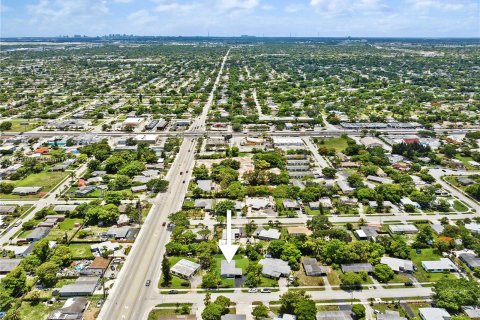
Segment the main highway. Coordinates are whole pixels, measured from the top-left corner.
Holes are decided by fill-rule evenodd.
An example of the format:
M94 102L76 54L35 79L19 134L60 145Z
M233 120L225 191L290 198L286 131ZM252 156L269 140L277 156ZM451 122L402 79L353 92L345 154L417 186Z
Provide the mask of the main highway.
M170 233L163 224L167 222L169 214L180 210L186 193L194 164L194 157L197 140L195 136L185 135L179 151L168 173L166 178L170 183L167 191L156 196L153 206L147 217L124 265L100 312L98 319L103 320L131 320L146 319L151 306L147 302L159 296L157 286L161 273L161 262ZM200 117L194 120L191 126L191 132L198 130L204 130L208 111L213 101L215 92L221 77L229 52L228 50L221 63L214 85Z

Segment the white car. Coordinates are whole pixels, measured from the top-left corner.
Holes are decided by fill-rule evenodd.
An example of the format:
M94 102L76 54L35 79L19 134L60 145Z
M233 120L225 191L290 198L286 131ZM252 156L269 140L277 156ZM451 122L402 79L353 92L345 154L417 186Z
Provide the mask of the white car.
M252 293L257 293L257 289L255 288L251 288L247 290L249 291L247 292Z

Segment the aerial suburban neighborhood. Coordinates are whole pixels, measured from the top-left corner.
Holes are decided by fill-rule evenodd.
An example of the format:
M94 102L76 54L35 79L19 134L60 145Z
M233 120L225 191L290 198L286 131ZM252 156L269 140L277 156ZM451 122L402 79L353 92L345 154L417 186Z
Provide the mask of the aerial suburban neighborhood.
M233 320L250 319L317 319L450 320L480 319L480 53L478 41L468 40L281 38L130 38L110 36L78 39L61 38L50 42L4 42L0 55L0 319L72 320L173 319Z

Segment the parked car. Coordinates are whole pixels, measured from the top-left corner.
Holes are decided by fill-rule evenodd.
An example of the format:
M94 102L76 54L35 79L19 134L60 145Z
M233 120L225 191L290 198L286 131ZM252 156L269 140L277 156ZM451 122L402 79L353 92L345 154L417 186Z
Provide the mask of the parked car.
M176 290L172 289L174 290L169 290L169 292L167 293L172 294L177 294L178 292L178 290Z
M255 288L251 288L247 290L249 291L247 292L252 293L257 293L257 289Z
M271 289L267 288L262 288L261 291L261 293L271 293Z

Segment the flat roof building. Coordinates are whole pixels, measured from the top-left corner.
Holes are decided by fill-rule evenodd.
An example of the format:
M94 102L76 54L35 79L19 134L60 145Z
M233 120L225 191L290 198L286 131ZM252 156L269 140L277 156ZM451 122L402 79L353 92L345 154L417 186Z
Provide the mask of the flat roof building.
M342 272L346 273L347 272L354 272L356 273L361 272L365 272L369 273L373 272L373 266L369 263L355 263L351 264L341 264L341 268Z
M319 265L317 259L313 258L305 258L302 260L302 264L304 268L305 274L308 276L321 276L326 275L327 271L327 268L323 266Z
M236 262L235 260L231 260L230 262L225 261L227 260L222 260L221 263L221 277L224 278L237 278L242 277L242 269L236 267Z
M185 279L189 279L195 275L198 270L200 270L201 266L200 264L191 261L186 259L182 259L176 263L171 269L171 273L175 275Z
M459 270L456 266L450 259L446 258L441 258L440 260L432 261L422 261L422 267L423 267L425 271L434 273L443 272L455 272Z
M441 308L420 308L418 309L421 319L426 320L447 320L452 319L450 315L445 309Z
M384 264L389 266L393 271L398 272L406 272L410 273L414 271L414 265L412 261L403 259L388 257L382 257L380 261L381 264Z
M0 274L7 274L19 265L21 261L21 259L0 259Z
M270 258L265 258L259 261L259 264L263 265L262 266L262 274L267 277L274 278L286 277L290 275L291 269L288 263L289 262L284 261L280 259Z

